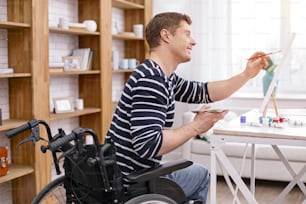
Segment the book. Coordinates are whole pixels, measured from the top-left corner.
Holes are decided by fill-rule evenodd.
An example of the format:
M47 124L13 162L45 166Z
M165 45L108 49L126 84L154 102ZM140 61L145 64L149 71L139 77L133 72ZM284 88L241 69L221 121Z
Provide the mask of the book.
M80 49L75 49L73 50L73 54L71 55L76 56L80 56L82 60L80 61L82 61L81 66L81 70L86 70L88 69L88 65L91 49L89 48L78 48Z
M14 72L13 68L0 68L0 74L10 74L14 73Z
M92 60L93 56L93 52L91 49L89 56L87 67L87 70L92 70L93 65L93 61L92 63L93 59Z

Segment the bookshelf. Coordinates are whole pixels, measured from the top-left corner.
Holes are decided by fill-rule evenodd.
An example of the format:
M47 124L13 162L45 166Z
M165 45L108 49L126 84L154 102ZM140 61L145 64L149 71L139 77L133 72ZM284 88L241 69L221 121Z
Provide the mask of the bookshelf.
M79 22L90 19L95 20L97 24L97 30L94 32L84 30L64 29L53 26L49 27L49 33L51 34L55 33L70 36L77 36L79 47L76 49L89 48L93 51L92 65L92 69L88 70L69 71L58 71L55 69L49 69L49 73L50 77L77 77L78 85L78 96L84 99L84 110L80 110L69 113L57 113L59 114L50 113L49 117L51 121L59 120L78 117L80 126L90 128L96 131L100 137L100 141L103 142L105 134L108 128L111 117L107 107L111 106L110 94L108 90L111 86L109 76L112 73L106 68L111 66L110 52L104 47L111 47L111 31L107 29L101 29L107 27L111 22L110 18L105 16L111 15L111 1L93 0L95 1L78 0L78 15L77 17Z
M24 123L33 118L44 120L49 123L63 119L78 118L80 126L94 129L100 137L100 141L103 142L111 120L113 107L112 100L112 73L124 74L128 76L132 70L120 71L113 71L111 66L112 40L117 39L124 41L125 53L126 57L136 58L141 62L146 58L147 48L144 38L115 36L111 34L112 16L112 7L123 9L125 17L126 31L132 31L133 24L146 24L152 16L152 0L77 0L78 18L79 22L90 19L97 21L97 30L93 32L78 30L63 29L48 25L49 2L54 0L43 1L39 0L9 0L7 4L7 21L0 21L0 28L8 31L8 66L14 68L14 74L0 74L0 79L7 79L9 90L8 98L9 104L9 118L4 120L0 129L3 133ZM16 148L16 144L28 134L24 134L10 140L11 164L9 168L10 173L0 178L0 183L12 182L12 203L31 203L34 197L51 179L51 170L52 163L50 154L42 154L40 150L40 144L34 146L29 143ZM87 71L77 71L69 72L50 70L49 63L49 39L51 34L57 34L77 37L79 48L90 48L94 51L92 69ZM78 82L78 97L90 100L84 100L85 109L67 113L55 114L50 112L50 77L76 77Z
M79 118L80 126L91 128L95 130L100 137L101 142L103 142L105 134L108 128L111 116L111 79L111 30L107 29L111 23L111 0L77 0L78 18L81 23L84 20L91 19L96 20L98 27L98 31L92 32L77 30L66 30L55 27L48 27L48 20L49 5L48 1L34 0L23 1L19 0L7 1L7 21L0 21L0 29L6 29L8 34L8 66L14 68L14 74L1 74L0 79L7 79L9 88L9 114L10 118L4 120L2 126L0 126L0 131L4 133L8 130L25 123L32 118L38 118L49 122L70 118ZM51 179L51 171L50 169L52 165L50 155L41 153L39 144L35 146L31 144L25 144L16 149L16 144L28 134L24 134L10 140L11 163L9 167L9 174L0 178L0 183L8 182L12 182L12 203L31 203L34 197ZM50 72L49 67L49 34L56 33L64 35L72 35L78 37L78 44L80 48L88 47L94 50L93 65L92 70L87 71L65 72ZM85 101L85 108L71 113L56 114L50 113L50 97L49 93L50 85L50 77L58 77L78 77L78 89L79 97L89 99Z
M133 24L143 24L144 28L150 20L152 16L152 0L112 0L112 7L123 10L124 20L124 32L133 32ZM125 35L117 34L113 34L112 37L113 40L119 40L124 42L124 52L123 54L124 58L135 58L141 63L148 57L148 53L149 49L144 37L142 38L134 36ZM130 74L134 71L131 69L114 69L112 74L123 74L125 82L129 78ZM113 107L117 104L113 101Z
M8 67L14 68L14 73L10 74L1 74L0 79L7 79L8 83L9 118L5 118L0 129L2 133L23 124L33 117L38 117L47 121L47 115L46 102L37 100L37 96L44 97L47 95L47 85L43 82L46 76L40 69L46 65L46 55L41 52L40 46L47 47L47 40L44 36L44 32L36 32L42 31L44 27L43 23L46 10L40 9L44 7L44 2L37 0L22 1L20 0L7 1L7 21L0 21L0 28L7 31L8 48L7 46ZM16 146L21 139L27 135L25 134L18 137L12 138L10 142L10 147L11 163L9 166L9 172L7 175L0 177L0 183L11 181L12 187L12 203L30 203L35 194L47 181L45 178L48 176L44 169L48 161L40 158L39 147L28 144L18 148ZM31 17L35 15L42 16L39 19Z

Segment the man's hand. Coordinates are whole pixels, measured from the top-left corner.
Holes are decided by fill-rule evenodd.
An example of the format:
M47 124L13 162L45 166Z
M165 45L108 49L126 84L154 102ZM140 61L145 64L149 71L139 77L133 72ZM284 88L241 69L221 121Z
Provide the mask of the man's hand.
M193 121L178 128L174 129L166 129L162 131L163 136L163 140L162 145L157 155L158 156L164 155L165 154L175 149L183 144L190 139L200 134L208 131L215 123L221 119L223 119L226 114L228 111L227 110L220 112L208 112L206 111L210 110L210 106L206 105L205 105L200 108L200 112L196 113L196 116L195 116Z
M197 112L193 122L197 132L200 134L206 132L211 128L213 127L215 123L224 118L224 117L228 112L228 110L224 110L221 112L209 112L205 111L201 112Z
M263 69L267 68L269 64L268 62L269 56L265 55L267 54L263 52L255 52L248 60L248 62L244 71L244 73L249 79L254 77L259 73L261 69Z

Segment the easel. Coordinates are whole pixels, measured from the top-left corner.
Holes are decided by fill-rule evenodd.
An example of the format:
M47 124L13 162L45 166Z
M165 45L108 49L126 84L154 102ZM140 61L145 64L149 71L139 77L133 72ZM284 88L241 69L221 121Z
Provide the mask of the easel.
M277 118L279 116L278 107L278 106L275 95L275 91L273 90L271 95L272 99L275 112ZM269 103L267 103L264 109L263 113L263 117L266 117L266 115Z
M268 59L269 66L268 67L266 70L266 74L263 78L263 85L265 96L267 93L267 85L270 89L271 83L271 77L272 75L274 79L274 71L277 67L277 65L273 63L271 59ZM265 105L263 112L263 117L266 117L267 110L268 108L269 102L271 99L272 98L274 108L276 117L280 116L279 115L278 112L278 107L275 94L277 84L278 83L274 81L274 88L273 88L269 98L268 99ZM265 97L267 97L266 95Z
M275 96L275 91L274 89L279 78L280 71L285 65L285 63L288 58L288 54L295 37L295 33L290 34L290 38L284 50L284 56L283 56L281 61L270 84L266 92L264 99L260 108L259 111L262 112L264 117L265 117L270 99L272 97L274 107L277 118L279 116L278 112L278 108Z

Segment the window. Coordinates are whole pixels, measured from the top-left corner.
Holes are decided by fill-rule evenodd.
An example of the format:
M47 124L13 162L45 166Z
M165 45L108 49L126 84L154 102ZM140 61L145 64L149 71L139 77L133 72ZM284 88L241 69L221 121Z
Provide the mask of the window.
M231 46L229 47L231 55L232 73L229 73L229 76L242 70L246 62L246 53L251 54L257 50L262 50L266 52L282 50L282 52L271 57L275 64L278 64L284 53L284 47L288 43L291 33L297 33L291 48L287 62L281 71L277 90L280 93L306 93L305 84L306 86L306 27L304 26L306 19L306 2L301 0L289 1L277 0L260 0L256 1L250 0L241 0L239 1L230 1L228 11ZM262 89L262 76L265 72L261 72L259 76L249 81L247 85L243 87L241 91L256 92Z
M189 67L177 70L182 76L196 80L207 81L224 79L241 72L244 68L248 58L254 51L261 50L267 52L282 50L287 43L292 32L296 33L295 39L290 51L290 55L285 67L281 71L277 92L286 94L291 93L306 94L306 89L304 88L306 84L306 25L306 1L300 0L236 0L232 1L226 0L182 0L173 4L174 1L169 1L168 4L163 0L155 0L154 9L155 13L172 10L174 11L185 12L191 16L192 20L192 35L195 39L197 43L192 52L192 61L185 66ZM262 93L262 78L265 73L263 70L258 76L248 82L240 91L245 92ZM283 51L272 56L273 62L277 65L282 57Z

